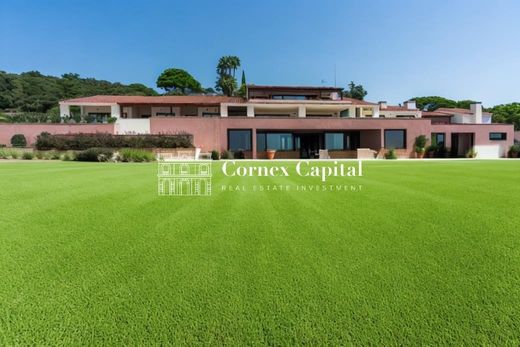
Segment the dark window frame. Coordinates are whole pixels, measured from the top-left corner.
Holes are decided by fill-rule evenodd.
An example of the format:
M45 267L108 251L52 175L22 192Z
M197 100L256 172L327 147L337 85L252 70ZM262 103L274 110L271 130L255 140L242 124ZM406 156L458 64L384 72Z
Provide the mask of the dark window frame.
M228 151L238 151L236 150L251 151L252 149L252 129L246 128L239 128L235 129L227 129L227 147ZM230 137L231 132L235 132L233 131L245 131L249 132L249 148L240 148L234 149L230 148L230 143L231 135Z
M490 132L489 135L489 140L492 141L503 141L507 140L507 133L505 132ZM501 137L499 138L493 138L493 135L498 135Z
M384 148L387 149L391 149L389 148L396 149L407 149L407 130L405 129L384 129ZM403 146L401 147L387 147L387 132L391 132L389 131L399 131L403 133Z
M328 132L324 132L324 148L330 151L342 151L346 149L346 147L347 147L345 142L347 137L345 133L346 132L342 132L326 131ZM337 148L331 149L327 148L327 134L334 134L332 135L340 134L343 136L342 143L342 148Z
M445 139L442 141L444 146L446 146L446 133L444 132L434 132L432 133L431 134L431 141L432 145L437 145L439 144L438 137L440 134Z

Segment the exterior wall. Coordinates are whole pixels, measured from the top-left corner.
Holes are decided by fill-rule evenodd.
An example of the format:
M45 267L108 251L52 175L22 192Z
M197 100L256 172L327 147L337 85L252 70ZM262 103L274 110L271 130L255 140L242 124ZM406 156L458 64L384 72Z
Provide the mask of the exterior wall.
M114 130L116 134L126 134L130 135L135 134L150 134L150 118L144 118L126 119L120 118L116 121Z
M10 146L10 140L13 135L18 134L23 134L26 138L29 146L35 143L36 137L43 132L47 132L51 134L63 134L86 133L114 133L114 124L0 124L0 144L4 144Z
M431 124L431 132L426 134L429 138L432 132L446 133L446 147L451 147L451 133L474 133L474 143L478 152L478 146L499 146L499 153L500 157L505 157L510 146L513 145L514 139L514 129L513 125L505 124L451 124L447 125L435 124ZM489 140L489 132L505 132L507 135L507 139L502 141L497 141Z
M516 142L520 142L520 131L515 131L514 134L514 138Z

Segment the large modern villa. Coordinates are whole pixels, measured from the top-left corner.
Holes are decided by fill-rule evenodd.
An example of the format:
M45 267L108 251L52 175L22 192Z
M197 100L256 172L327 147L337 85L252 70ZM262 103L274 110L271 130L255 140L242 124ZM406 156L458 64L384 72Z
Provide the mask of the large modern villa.
M491 123L491 114L484 112L480 103L471 104L470 109L440 108L433 112L420 111L414 101L407 101L398 106L389 105L383 101L375 103L342 97L342 89L333 87L268 86L248 85L246 98L205 95L175 96L116 96L104 95L64 100L60 102L60 114L63 119L69 119L73 110L103 123L110 117L117 118L113 124L78 124L53 128L55 133L72 133L106 132L114 134L170 134L182 132L192 134L194 143L202 152L221 151L243 152L246 158L262 159L267 157L267 150L276 150L275 158L318 158L320 150L327 150L329 158L359 158L362 150L370 149L375 157L380 157L389 149L395 149L399 157L413 157L415 137L425 134L432 143L449 148L453 156L463 156L470 149L475 148L479 158L493 158L504 157L514 140L513 125ZM37 130L28 137L37 135Z

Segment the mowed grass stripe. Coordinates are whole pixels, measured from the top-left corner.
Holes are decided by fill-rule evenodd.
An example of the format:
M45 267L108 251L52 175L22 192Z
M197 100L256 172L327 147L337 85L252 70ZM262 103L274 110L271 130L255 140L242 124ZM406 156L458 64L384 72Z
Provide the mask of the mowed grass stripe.
M220 174L220 163L214 163L213 193L212 197L157 197L156 164L4 163L0 166L0 201L1 205L0 264L0 280L0 341L4 344L122 344L135 345L169 343L206 344L476 344L515 345L519 344L520 270L520 239L518 232L519 217L512 208L520 203L519 163L502 161L458 161L450 162L365 162L364 177L345 180L330 178L327 184L363 184L362 192L251 192L221 192L221 185L316 185L320 180L296 177L229 178ZM283 162L292 169L295 163ZM263 162L254 165L276 165Z

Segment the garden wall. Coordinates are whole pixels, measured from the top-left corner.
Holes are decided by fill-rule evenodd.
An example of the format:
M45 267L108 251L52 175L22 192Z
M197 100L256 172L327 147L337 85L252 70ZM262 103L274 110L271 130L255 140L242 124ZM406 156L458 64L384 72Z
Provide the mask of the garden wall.
M114 124L41 124L0 124L0 144L10 146L11 137L16 134L23 134L26 138L28 145L32 145L35 141L37 136L43 132L47 132L51 134L66 134L89 133L107 133L114 134Z

